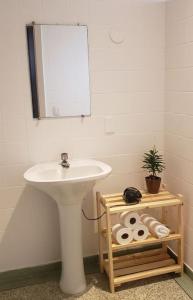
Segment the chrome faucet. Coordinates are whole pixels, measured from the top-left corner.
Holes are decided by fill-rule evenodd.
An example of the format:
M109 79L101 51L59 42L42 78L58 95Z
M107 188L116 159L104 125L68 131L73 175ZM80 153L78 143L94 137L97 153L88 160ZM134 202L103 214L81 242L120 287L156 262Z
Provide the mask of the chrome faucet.
M61 166L65 168L69 168L70 166L69 162L68 161L68 153L61 153L61 157L62 163L61 161Z

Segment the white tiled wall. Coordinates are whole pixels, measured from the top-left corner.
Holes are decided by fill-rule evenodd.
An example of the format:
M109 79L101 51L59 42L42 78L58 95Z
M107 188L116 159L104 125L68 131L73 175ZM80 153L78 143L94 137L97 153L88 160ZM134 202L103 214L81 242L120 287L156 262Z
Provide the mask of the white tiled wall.
M165 128L166 132L165 151L167 159L167 181L170 188L175 192L184 194L185 198L184 214L185 216L185 261L193 270L193 204L192 200L193 190L193 43L193 0L173 0L166 4L166 94L166 111Z
M0 1L0 85L0 233L0 271L47 263L60 259L59 231L57 210L54 202L46 196L25 185L23 174L27 168L37 162L51 160L59 160L61 152L68 151L71 158L88 157L100 159L107 162L113 166L113 174L98 186L101 191L108 192L122 191L124 187L131 185L142 186L144 176L140 170L142 153L155 144L163 151L164 66L165 28L164 4L158 1L120 0L13 0ZM74 23L78 22L88 24L89 36L92 109L92 116L83 120L76 118L37 121L32 119L28 63L26 44L25 25L33 21L44 23ZM93 223L83 220L84 256L97 253L97 238ZM109 37L110 30L119 30L125 37L123 44L113 44ZM84 202L85 211L92 216L94 212L93 198L91 194ZM105 131L106 117L112 118L112 134L107 134ZM176 77L170 81L175 84ZM187 97L187 103L191 104ZM185 80L183 86L187 84Z

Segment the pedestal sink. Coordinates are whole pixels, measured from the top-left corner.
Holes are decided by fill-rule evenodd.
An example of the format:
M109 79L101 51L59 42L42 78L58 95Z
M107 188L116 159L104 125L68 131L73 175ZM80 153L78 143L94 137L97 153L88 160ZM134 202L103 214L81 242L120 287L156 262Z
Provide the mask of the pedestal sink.
M42 163L36 165L26 171L24 177L28 182L36 188L44 192L53 198L57 203L59 212L62 254L62 273L60 283L61 290L68 294L75 294L83 292L86 288L86 284L83 264L82 245L81 207L83 199L93 187L97 180L104 178L111 172L111 167L104 163L99 161L88 159L90 160L75 160L70 161L70 168L63 168L58 162Z

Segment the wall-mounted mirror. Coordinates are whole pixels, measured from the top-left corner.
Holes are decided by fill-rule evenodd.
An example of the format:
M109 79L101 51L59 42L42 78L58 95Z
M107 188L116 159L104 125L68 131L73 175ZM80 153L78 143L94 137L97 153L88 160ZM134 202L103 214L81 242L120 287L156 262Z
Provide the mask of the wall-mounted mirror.
M87 26L83 25L35 25L27 26L28 51L29 55L30 76L32 96L33 116L35 118L49 118L71 116L83 116L90 115L90 100L89 77L88 52L88 37Z

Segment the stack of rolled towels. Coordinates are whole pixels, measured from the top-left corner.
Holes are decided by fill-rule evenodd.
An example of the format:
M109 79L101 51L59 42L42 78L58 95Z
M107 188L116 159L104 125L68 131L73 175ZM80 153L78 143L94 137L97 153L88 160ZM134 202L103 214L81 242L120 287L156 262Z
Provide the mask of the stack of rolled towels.
M150 233L154 236L158 238L162 238L168 236L170 233L170 229L163 224L158 221L153 217L147 214L143 214L139 217L141 218L141 222L148 227Z
M119 215L120 222L119 224L115 224L112 228L112 233L114 241L122 245L127 244L134 240L136 241L148 239L146 238L151 234L159 238L164 237L169 235L170 231L167 227L159 222L154 218L147 214L142 214L141 217L138 213L134 212L124 212Z

